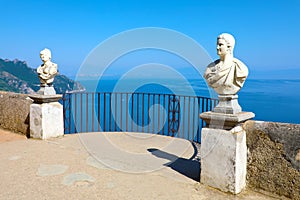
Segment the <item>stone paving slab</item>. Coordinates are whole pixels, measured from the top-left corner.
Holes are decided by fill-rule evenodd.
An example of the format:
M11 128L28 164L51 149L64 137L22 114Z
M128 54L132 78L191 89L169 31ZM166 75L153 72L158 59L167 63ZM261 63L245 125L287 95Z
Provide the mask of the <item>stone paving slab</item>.
M204 186L197 181L200 165L197 161L190 159L195 153L192 144L185 140L155 135L136 133L88 133L84 134L75 134L48 140L39 140L27 139L0 143L0 199L119 199L131 200L138 199L203 199L251 199L255 200L273 199L275 198L248 190L239 195L235 196Z

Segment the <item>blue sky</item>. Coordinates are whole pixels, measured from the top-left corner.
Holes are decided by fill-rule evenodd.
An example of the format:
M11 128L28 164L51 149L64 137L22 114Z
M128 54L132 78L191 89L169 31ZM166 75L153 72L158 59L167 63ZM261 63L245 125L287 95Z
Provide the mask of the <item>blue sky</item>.
M26 60L30 67L36 68L40 64L39 53L45 46L52 50L53 61L59 64L61 73L69 75L74 75L85 58L98 44L111 36L130 29L146 27L158 27L171 29L182 33L192 38L205 48L213 59L217 59L215 47L217 35L223 32L232 33L236 39L235 56L245 62L249 69L255 71L287 70L293 78L300 77L299 53L300 37L300 0L243 0L224 1L218 0L129 0L112 1L78 0L28 0L24 1L18 0L0 0L1 5L0 18L1 25L0 34L0 41L1 47L0 58ZM293 69L298 69L295 74Z

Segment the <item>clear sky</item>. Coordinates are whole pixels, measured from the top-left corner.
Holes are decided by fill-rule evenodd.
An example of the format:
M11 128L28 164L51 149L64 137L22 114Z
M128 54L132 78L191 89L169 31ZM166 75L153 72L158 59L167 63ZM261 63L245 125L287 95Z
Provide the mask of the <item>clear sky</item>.
M130 29L146 27L159 27L171 29L182 33L194 39L206 49L213 59L217 59L215 47L217 35L223 32L232 33L236 39L235 56L245 62L251 70L299 69L300 27L300 0L294 0L190 0L78 0L0 0L1 7L0 12L0 42L1 46L0 53L0 58L26 60L30 67L36 68L41 62L39 58L39 52L46 47L52 50L53 61L58 63L61 72L68 75L74 75L86 56L100 43L111 36ZM300 76L300 73L292 76Z

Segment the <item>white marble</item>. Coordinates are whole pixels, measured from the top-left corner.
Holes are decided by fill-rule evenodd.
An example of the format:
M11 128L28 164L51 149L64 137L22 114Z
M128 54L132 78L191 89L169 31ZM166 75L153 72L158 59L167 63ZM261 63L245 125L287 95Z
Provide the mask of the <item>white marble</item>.
M228 114L236 114L242 112L242 109L238 102L238 95L219 95L218 97L219 101L218 105L213 109L214 112Z
M43 88L43 85L37 93L41 95L56 95L56 92L53 86L44 86Z
M219 56L221 58L209 64L204 74L204 78L205 78L209 86L213 88L219 95L234 95L242 88L245 81L248 75L248 68L239 60L233 57L233 51L235 43L235 40L233 36L227 33L222 33L224 34L219 35L217 39L217 53Z
M63 113L63 106L58 102L52 102L50 103L45 103L39 104L35 103L31 104L30 109L30 138L46 139L54 137L56 137L64 135Z
M246 133L241 126L237 126L230 130L215 129L207 128L202 128L201 147L201 176L200 180L203 184L222 190L220 191L229 192L235 194L239 193L245 188L246 184L247 151L246 142Z
M200 114L200 118L203 119L206 123L206 128L217 129L231 130L231 129L240 124L255 117L255 114L251 112L242 112L235 114L228 114L220 113L209 111L210 112L205 112Z
M56 63L51 62L51 52L50 50L45 48L45 49L40 52L40 57L43 62L43 64L38 67L37 70L37 71L40 81L42 87L52 85L54 78L57 74L58 72L58 68Z

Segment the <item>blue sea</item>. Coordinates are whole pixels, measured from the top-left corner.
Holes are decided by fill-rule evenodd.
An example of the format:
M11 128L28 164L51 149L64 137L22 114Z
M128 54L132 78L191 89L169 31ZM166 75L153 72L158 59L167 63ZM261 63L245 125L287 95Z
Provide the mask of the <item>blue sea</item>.
M247 79L245 85L238 94L239 96L239 103L244 111L250 111L255 113L255 120L279 122L292 123L296 123L300 124L300 108L299 104L300 100L300 80L274 80L252 79ZM208 97L217 97L216 93L210 93L205 83L203 80L191 79L184 83L176 80L164 80L164 84L159 84L161 81L156 80L152 81L149 80L147 84L137 78L136 78L122 83L123 92L134 92L132 91L123 91L127 88L134 88L137 84L139 87L135 88L135 92L155 93L168 94L172 93L186 95L194 95ZM117 79L109 78L111 79L91 80L80 81L85 87L87 92L111 92L116 91ZM190 85L193 91L191 94Z

